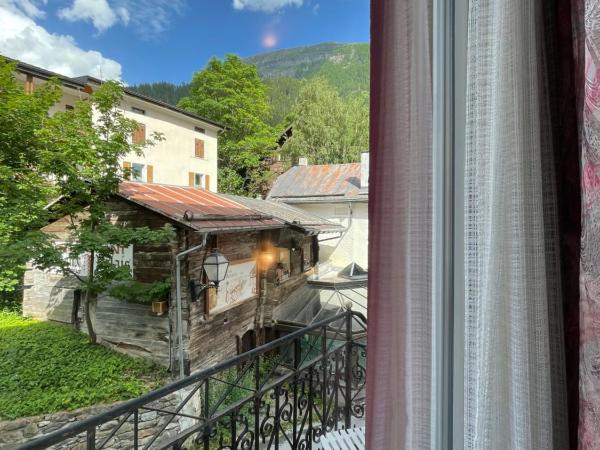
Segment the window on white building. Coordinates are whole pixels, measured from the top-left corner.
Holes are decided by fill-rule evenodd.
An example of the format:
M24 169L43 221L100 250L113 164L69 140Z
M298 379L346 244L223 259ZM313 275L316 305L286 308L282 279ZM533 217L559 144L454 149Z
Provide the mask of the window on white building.
M147 167L145 164L137 163L132 163L131 170L131 180L136 181L146 182L147 180Z

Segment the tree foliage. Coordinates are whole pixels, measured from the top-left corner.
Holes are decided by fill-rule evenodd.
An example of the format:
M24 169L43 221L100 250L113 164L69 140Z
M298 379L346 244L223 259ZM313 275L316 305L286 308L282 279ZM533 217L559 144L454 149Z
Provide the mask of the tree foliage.
M205 69L196 73L193 78L190 89L190 95L180 101L179 106L225 125L227 129L221 134L219 142L219 191L240 194L254 194L260 192L263 179L268 176L268 166L263 163L266 157L271 156L276 146L276 134L274 129L267 124L270 114L266 88L259 77L255 66L246 63L237 56L229 53L223 61L212 57Z
M0 170L0 205L5 213L0 216L0 285L5 289L15 288L15 277L28 261L39 269L54 269L77 280L84 295L86 325L92 342L96 340L93 328L93 311L98 293L108 288L114 280L131 280L130 268L117 266L112 260L114 247L136 244L152 244L167 241L174 234L170 226L163 229L132 228L112 223L107 210L107 202L118 190L119 183L130 174L120 168L120 160L132 152L139 153L163 137L155 133L141 145L131 144L131 135L138 126L136 122L125 117L118 108L123 96L123 88L118 82L107 82L95 90L87 101L78 101L72 110L60 111L48 114L50 107L60 98L61 90L57 82L52 80L34 91L33 95L27 95L13 76L14 66L0 62L0 132L7 140L1 139ZM42 231L40 227L49 221L65 217L69 220L68 237L60 239ZM77 271L71 261L88 260L89 270L84 274ZM54 199L50 207L46 207L50 199Z
M293 125L293 136L282 146L282 153L288 159L295 161L300 157L307 157L311 164L329 164L355 162L360 160L360 153L368 150L369 101L367 93L359 93L352 95L345 99L323 79L316 78L309 81L302 87L295 105L287 118L287 122Z
M61 92L57 82L51 81L37 89L32 95L26 95L13 76L15 64L9 64L0 59L0 211L0 256L8 251L11 244L22 239L28 231L42 226L48 219L48 212L44 208L49 198L57 193L55 187L46 182L44 166L44 144L38 135L47 125L49 108L60 99ZM16 264L0 264L0 292L12 291L18 286L26 258L20 258Z

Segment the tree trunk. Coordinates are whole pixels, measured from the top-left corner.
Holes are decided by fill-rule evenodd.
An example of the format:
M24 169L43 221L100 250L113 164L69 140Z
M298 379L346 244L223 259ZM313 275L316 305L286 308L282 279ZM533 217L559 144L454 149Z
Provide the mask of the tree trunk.
M90 292L86 290L85 299L84 314L86 325L88 332L90 343L95 344L97 343L97 337L93 327L93 323L91 311L95 305L92 304L96 301L95 296L90 293Z
M92 344L97 344L97 337L93 327L92 310L95 306L96 296L91 293L89 289L93 284L94 276L95 253L92 251L90 254L90 263L88 283L88 289L86 289L85 300L85 307L84 311L86 326L88 331L89 339Z

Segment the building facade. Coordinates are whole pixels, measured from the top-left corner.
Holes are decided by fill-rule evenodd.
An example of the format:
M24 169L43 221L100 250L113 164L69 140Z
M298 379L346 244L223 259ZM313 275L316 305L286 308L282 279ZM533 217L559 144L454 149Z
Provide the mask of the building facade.
M146 150L143 155L130 154L123 159L123 166L132 169L132 176L135 181L198 187L217 192L218 135L223 128L220 124L160 101L142 95L130 89L125 88L125 93L120 109L125 116L138 122L139 127L131 139L136 143L142 143L155 132L161 133L165 139ZM57 77L62 85L63 95L59 102L51 108L51 113L72 108L77 101L84 100L103 82L95 78L87 76L71 78L23 63L17 63L16 78L22 82L26 92L32 92L51 77Z
M267 199L287 204L311 214L339 224L344 228L342 232L321 236L319 262L324 265L330 265L334 268L342 268L354 262L365 268L368 268L368 193L369 153L362 153L360 163L321 165L306 165L306 159L301 158L301 164L293 167L278 177L268 195Z

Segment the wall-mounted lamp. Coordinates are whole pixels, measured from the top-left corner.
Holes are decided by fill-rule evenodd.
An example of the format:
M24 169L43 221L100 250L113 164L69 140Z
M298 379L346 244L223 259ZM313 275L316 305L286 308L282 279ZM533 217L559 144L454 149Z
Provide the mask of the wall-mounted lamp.
M227 274L229 263L228 259L216 249L212 249L210 253L205 257L203 264L203 269L207 277L208 283L204 284L197 280L190 280L190 293L191 301L196 301L205 289L210 287L214 287L218 289L219 284L224 280Z

